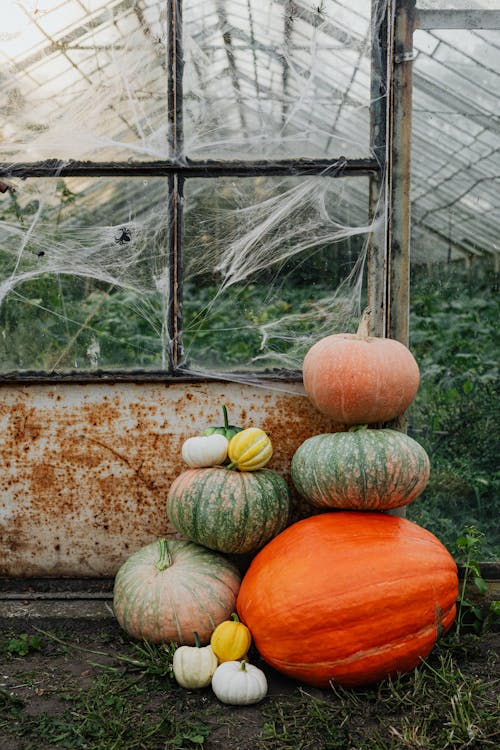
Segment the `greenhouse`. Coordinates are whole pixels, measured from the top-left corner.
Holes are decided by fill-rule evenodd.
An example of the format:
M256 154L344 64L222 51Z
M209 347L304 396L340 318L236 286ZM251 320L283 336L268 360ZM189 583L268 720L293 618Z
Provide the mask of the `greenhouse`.
M165 717L154 713L143 737L114 735L98 740L86 724L80 735L24 721L21 704L32 700L0 685L0 730L6 730L6 748L147 748L191 747L368 749L494 747L498 741L489 691L477 698L477 717L460 729L458 718L426 718L428 734L413 735L405 724L364 736L344 718L359 705L346 691L417 673L442 638L457 651L464 634L498 641L500 558L499 440L500 72L500 1L492 0L4 0L0 4L0 334L1 443L0 548L0 660L8 678L18 657L41 658L63 631L77 620L88 638L99 628L116 628L132 650L119 666L137 661L146 680L165 679L188 714L200 707L181 695L177 649L211 643L222 624L242 627L251 640L240 654L214 663L247 659L270 683L246 701L226 694L226 681L193 686L219 705L258 703L263 728L224 745L224 718L165 732ZM160 593L158 622L153 598L139 604L134 562L173 572L179 543L197 558L187 566L182 546L174 583ZM332 713L317 736L322 717L300 698L304 736L292 729L294 684L312 686ZM287 680L279 719L264 716L279 679ZM189 596L200 605L211 590L212 608L182 624ZM313 639L315 608L325 608L324 646ZM367 589L350 600L342 587L367 576ZM304 589L289 583L300 555ZM344 729L331 737L325 728L331 720ZM300 659L292 642L299 637L307 652ZM240 667L235 679L261 679ZM369 640L376 630L392 642ZM66 614L53 622L58 601Z

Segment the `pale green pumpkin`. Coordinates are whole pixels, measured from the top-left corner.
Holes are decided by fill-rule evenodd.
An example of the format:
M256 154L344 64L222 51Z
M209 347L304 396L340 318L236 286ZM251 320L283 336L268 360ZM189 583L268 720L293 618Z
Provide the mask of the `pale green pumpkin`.
M429 459L423 447L408 435L391 429L371 429L361 426L342 432L317 435L306 440L297 450L292 458L291 471L292 480L298 492L314 507L362 510L385 510L405 505L416 499L424 489L428 481L430 469Z
M240 583L240 575L236 567L221 555L188 541L160 539L136 551L122 564L115 577L113 602L114 612L121 627L133 637L151 642L174 642L180 645L193 645L195 641L194 632L198 634L200 643L207 644L215 627L229 618L234 610L236 597Z
M227 468L212 467L187 470L179 475L172 484L167 498L167 511L169 519L176 530L188 539L206 547L223 552L239 554L253 552L259 549L287 525L290 506L290 495L288 485L281 475L269 469L260 469L252 472L231 470Z

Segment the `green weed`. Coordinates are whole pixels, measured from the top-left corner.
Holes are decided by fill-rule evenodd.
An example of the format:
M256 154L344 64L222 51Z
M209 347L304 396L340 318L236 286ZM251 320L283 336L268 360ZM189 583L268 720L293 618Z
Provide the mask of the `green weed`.
M484 533L472 526L466 526L455 542L455 557L462 567L462 576L457 603L457 612L454 625L449 638L456 644L460 644L467 633L472 633L478 636L499 621L500 607L500 601L489 602L487 608L482 600L488 594L488 586L482 575L479 561L481 554L484 538Z
M39 637L34 635L29 635L26 633L22 633L18 636L12 637L0 644L0 653L9 654L19 656L25 656L34 651L39 651L42 647L42 643Z
M154 700L154 686L145 684L139 685L136 680L124 675L106 673L95 678L90 689L77 691L71 698L70 705L59 715L54 716L44 713L34 716L17 717L17 734L27 740L27 748L38 748L46 744L73 750L140 750L147 748L175 749L179 748L202 747L210 732L209 725L203 719L188 715L183 712L182 696L178 693L170 700L160 704Z
M91 637L73 643L54 635L55 643L66 645L65 652L45 655L47 667L38 663L36 689L25 680L25 672L17 677L23 684L14 683L22 691L0 691L0 734L13 740L17 737L23 750L39 750L46 747L75 750L179 750L186 748L213 750L222 743L246 750L435 750L488 750L498 745L498 682L495 678L496 655L481 645L481 638L475 637L476 650L459 650L442 643L416 670L363 689L348 689L334 683L325 691L290 686L283 694L270 696L254 707L227 707L218 702L210 689L191 691L181 690L170 677L171 647L124 641L121 636L109 642L110 652L94 648ZM50 664L52 660L62 666L71 663L71 648L96 668L90 671L90 685L66 674L59 675ZM46 641L53 635L44 630ZM30 702L33 695L38 696L35 703ZM106 660L96 658L106 654Z

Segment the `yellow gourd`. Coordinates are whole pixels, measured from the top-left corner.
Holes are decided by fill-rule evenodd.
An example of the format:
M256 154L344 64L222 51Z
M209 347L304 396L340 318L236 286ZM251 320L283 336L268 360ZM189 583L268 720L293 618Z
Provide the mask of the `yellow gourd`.
M230 440L228 448L228 457L230 461L228 468L236 468L243 471L251 471L261 469L268 463L272 456L273 452L272 444L268 435L261 428L247 428L238 433Z
M233 613L232 619L221 622L214 630L211 637L210 644L215 655L221 663L229 661L239 660L247 654L251 644L251 634L248 628L244 624L240 622L237 614Z

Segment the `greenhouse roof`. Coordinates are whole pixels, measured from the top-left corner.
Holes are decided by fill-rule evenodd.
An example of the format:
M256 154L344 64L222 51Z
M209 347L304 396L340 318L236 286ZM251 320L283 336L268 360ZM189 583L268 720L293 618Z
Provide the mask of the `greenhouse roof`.
M183 27L182 148L173 143L166 93L169 85L167 3L153 0L3 0L0 39L0 162L28 164L46 159L90 161L141 161L199 159L370 158L370 97L371 37L370 0L185 0L182 4ZM414 258L423 262L437 258L498 254L500 227L498 200L500 160L500 2L420 3L421 23L414 35L412 142L412 213ZM462 14L460 23L469 23L472 28L431 28L432 24L450 24L449 14L438 14L441 8L483 11L483 17ZM364 224L366 213L366 186L351 190L352 215Z

